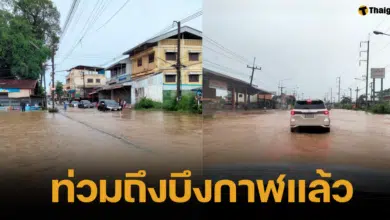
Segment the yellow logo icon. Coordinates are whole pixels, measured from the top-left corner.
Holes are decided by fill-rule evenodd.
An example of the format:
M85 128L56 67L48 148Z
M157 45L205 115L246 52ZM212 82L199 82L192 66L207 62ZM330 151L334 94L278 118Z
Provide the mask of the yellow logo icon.
M359 7L358 12L360 15L364 16L368 14L369 12L368 7L363 5Z

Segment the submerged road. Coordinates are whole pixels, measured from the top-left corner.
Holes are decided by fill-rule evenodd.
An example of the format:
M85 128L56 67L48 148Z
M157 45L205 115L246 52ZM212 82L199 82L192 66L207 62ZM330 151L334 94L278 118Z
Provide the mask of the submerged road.
M135 172L144 168L149 174L165 174L169 176L170 172L180 172L186 169L193 170L194 176L202 167L202 117L198 116L159 112L143 112L127 110L120 112L100 112L95 109L87 109L69 108L67 112L52 114L44 112L0 112L0 164L1 168L0 175L4 181L12 177L23 178L33 181L48 177L66 177L68 167L76 170L76 176L81 175L86 178L96 176L115 176L123 178L125 172Z
M314 131L304 130L299 133L290 133L289 126L289 111L278 111L267 114L253 115L221 116L214 119L204 119L203 129L204 167L225 164L255 164L280 162L315 163L349 165L374 168L390 168L390 117L385 115L374 115L359 111L335 110L330 111L332 129L330 133L324 133L319 130Z

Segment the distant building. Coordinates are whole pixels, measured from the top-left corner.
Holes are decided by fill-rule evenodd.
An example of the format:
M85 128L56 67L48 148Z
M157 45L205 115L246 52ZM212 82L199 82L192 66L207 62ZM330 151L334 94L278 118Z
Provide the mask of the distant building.
M37 96L38 90L38 84L37 80L6 80L0 79L0 105L4 107L4 106L19 107L22 100L26 102L30 102L32 104L38 104L43 102L42 98L44 97Z
M127 103L130 103L131 99L131 94L130 86L124 86L124 83L131 81L131 62L128 57L117 62L106 68L106 71L109 72L109 77L106 82L106 85L91 92L90 95L96 98L101 99L126 100Z
M69 98L79 99L80 98L91 98L90 93L94 91L95 88L101 87L106 84L106 79L105 72L104 68L80 65L69 69L69 73L66 77L66 82L64 86L68 94Z

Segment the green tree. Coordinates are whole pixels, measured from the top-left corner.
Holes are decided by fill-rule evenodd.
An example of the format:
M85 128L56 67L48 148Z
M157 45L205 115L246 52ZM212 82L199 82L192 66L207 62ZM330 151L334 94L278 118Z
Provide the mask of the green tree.
M344 104L348 104L352 103L352 101L350 97L344 96L343 98L342 96L341 103Z
M59 21L60 15L58 11L51 0L3 0L3 9L0 9L0 76L12 76L23 79L38 79L42 72L42 64L57 50L59 39L60 30Z
M41 73L41 64L48 59L50 52L48 47L44 46L44 42L36 39L33 34L32 28L23 18L15 16L6 11L0 10L0 63L0 69L3 70L1 75L5 77L8 76L12 76L23 79L38 79Z
M58 99L59 98L63 96L63 83L59 81L56 82L56 87L55 91L57 95Z

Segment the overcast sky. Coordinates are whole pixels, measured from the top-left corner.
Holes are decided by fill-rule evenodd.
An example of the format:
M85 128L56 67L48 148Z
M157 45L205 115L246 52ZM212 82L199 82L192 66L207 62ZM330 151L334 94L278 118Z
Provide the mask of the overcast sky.
M365 82L353 80L357 77L362 77L366 70L365 62L359 67L359 43L368 39L368 34L374 30L386 31L390 34L390 15L380 14L371 14L364 16L358 15L358 6L363 5L381 7L390 7L390 2L385 0L347 1L325 0L297 0L293 1L277 0L268 1L262 0L212 0L203 2L203 32L205 36L217 42L240 56L244 56L247 63L251 65L256 56L256 64L263 69L255 71L254 84L270 91L277 91L279 80L290 78L282 83L290 92L295 87L299 87L299 94L304 93L305 98L323 98L333 87L333 97L337 92L337 77L341 76L341 95L345 94L349 95L348 87L357 88L365 88ZM235 55L231 55L224 49L220 49L205 38L204 43L204 67L218 70L244 80L249 81L251 70L247 68L242 59ZM371 34L370 67L384 67L389 64L386 73L390 68L390 36ZM384 88L390 88L390 79L384 79ZM377 80L377 89L380 90L380 80ZM362 59L366 58L363 52ZM363 45L362 50L367 49ZM351 96L355 97L355 91Z
M77 10L69 27L62 40L55 58L56 67L56 71L66 70L77 65L87 65L98 66L109 63L127 50L148 39L173 23L174 20L180 20L196 12L202 8L202 0L130 0L120 12L107 23L104 27L97 31L105 23L125 4L127 0L81 0ZM73 1L71 0L53 0L61 15L61 27L63 27ZM197 29L202 31L202 16L183 24ZM67 72L57 72L55 79L64 82ZM47 85L49 83L50 75L47 71L46 76ZM81 43L74 46L82 38Z

